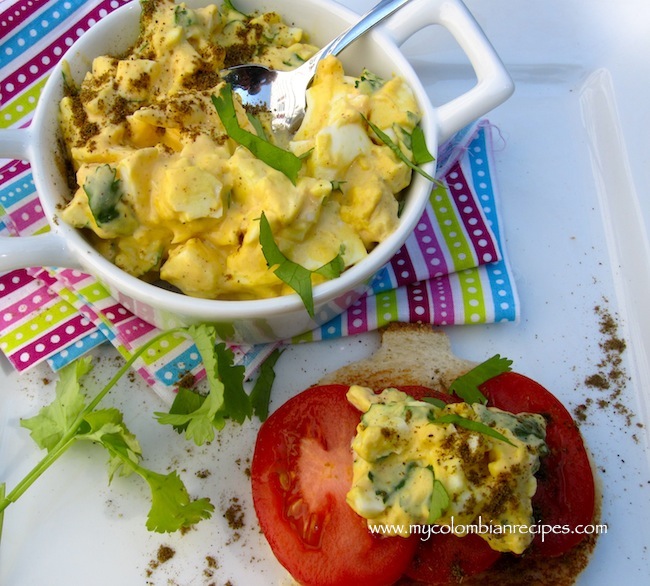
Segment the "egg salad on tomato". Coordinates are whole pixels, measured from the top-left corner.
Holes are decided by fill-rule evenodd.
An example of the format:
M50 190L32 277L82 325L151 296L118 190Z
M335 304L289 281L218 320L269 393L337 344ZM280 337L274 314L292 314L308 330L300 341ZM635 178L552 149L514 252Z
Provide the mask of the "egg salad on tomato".
M371 524L403 536L410 536L412 526L425 524L454 525L461 531L478 520L494 529L479 533L494 550L520 554L531 544L534 532L521 530L534 524L531 500L537 488L536 473L540 465L540 457L546 453L544 417L529 413L514 414L478 403L469 404L464 402L437 405L417 400L396 389L386 389L377 395L369 388L354 385L347 393L348 400L363 413L353 442L353 483L347 497L348 504ZM510 531L501 531L502 527L515 528Z
M361 260L397 227L400 192L411 183L411 137L422 116L411 90L399 76L385 81L365 70L358 78L346 75L339 60L331 56L321 62L308 93L308 109L304 122L289 144L275 145L267 113L247 112L235 95L232 117L241 129L290 153L299 164L295 178L276 168L231 137L214 100L228 89L219 73L224 67L253 61L280 70L293 69L317 52L300 29L287 25L273 12L245 15L228 0L220 7L213 5L193 9L169 0L142 0L141 32L134 46L122 56L98 56L78 88L66 75L66 94L60 104L60 125L76 184L73 196L61 214L64 221L84 231L101 254L132 275L150 281L164 281L187 295L212 299L244 299L270 297L292 292L268 267L260 241L260 216L266 215L275 241L287 258L313 272L340 254L344 269ZM376 129L391 139L389 144L379 138ZM327 278L314 273L314 283ZM403 158L394 152L398 144Z

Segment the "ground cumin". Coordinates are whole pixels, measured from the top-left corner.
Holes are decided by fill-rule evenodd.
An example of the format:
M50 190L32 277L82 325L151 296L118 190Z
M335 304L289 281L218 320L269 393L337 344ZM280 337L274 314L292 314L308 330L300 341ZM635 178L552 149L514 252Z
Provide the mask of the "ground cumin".
M596 371L586 376L583 383L587 388L602 392L601 396L589 397L574 409L574 416L579 423L587 420L588 412L594 407L601 409L611 409L617 414L622 416L629 427L633 423L634 415L621 400L622 393L626 386L629 378L626 373L623 366L623 355L627 346L625 340L619 336L617 320L603 303L594 306L594 313L598 319L599 332L601 338L598 344L601 354L599 361L595 365Z

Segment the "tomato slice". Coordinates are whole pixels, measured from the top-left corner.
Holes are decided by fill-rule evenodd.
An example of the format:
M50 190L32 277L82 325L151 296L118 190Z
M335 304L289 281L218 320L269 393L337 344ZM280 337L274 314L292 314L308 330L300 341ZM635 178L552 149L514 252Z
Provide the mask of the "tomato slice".
M544 556L559 556L581 542L585 535L574 532L575 526L593 523L595 504L595 489L592 468L579 430L571 415L557 398L537 382L518 373L508 372L493 378L482 385L481 389L488 399L488 403L501 409L516 413L527 411L542 414L547 420L546 444L551 452L541 460L541 467L537 474L538 486L532 501L535 513L540 523L550 531L544 535L537 533L529 553Z
M431 534L428 540L380 537L369 533L365 520L352 511L345 501L352 474L352 454L350 446L360 415L346 400L348 386L327 385L310 388L283 404L262 426L257 439L251 470L254 506L262 529L276 557L299 583L314 586L370 585L375 586L394 584L402 575L429 585L457 583L461 579L487 570L502 556L477 535L471 534L461 538L446 534ZM517 373L504 373L480 386L490 405L512 412L531 412L543 414L547 421L547 444L551 453L542 459L533 506L540 523L556 530L535 537L529 555L560 556L579 543L583 536L570 530L580 524L589 524L593 521L595 492L592 470L580 433L570 414L552 394L533 380ZM461 399L418 386L401 386L401 390L418 399L430 396L450 403Z
M369 533L366 521L355 513L346 503L345 496L351 486L352 470L352 453L350 445L361 415L345 398L349 387L342 385L312 387L286 402L264 422L258 435L251 468L253 499L260 526L278 560L300 584L314 586L327 586L359 585L378 586L393 584L404 572L414 554L418 538L382 537Z
M447 585L460 583L464 579L489 569L501 556L501 553L492 549L487 542L478 535L471 533L461 538L451 534L431 534L428 540L422 542L416 551L411 563L405 574L419 584L425 584L429 586Z

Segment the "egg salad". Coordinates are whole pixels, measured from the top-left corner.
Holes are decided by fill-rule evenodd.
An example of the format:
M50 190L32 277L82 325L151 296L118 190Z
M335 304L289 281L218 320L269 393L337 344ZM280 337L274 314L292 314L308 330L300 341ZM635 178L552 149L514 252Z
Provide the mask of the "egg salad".
M387 389L378 394L365 387L351 386L348 392L348 400L363 413L353 443L353 485L347 496L347 503L370 524L407 537L415 526L431 524L452 526L459 536L466 534L468 526L480 524L485 530L476 532L495 550L520 554L530 545L535 533L530 529L534 523L531 501L538 485L534 473L539 469L540 458L547 450L545 442L546 426L542 415L525 413L516 415L477 403L434 404L416 400L397 389Z
M345 269L361 260L397 227L400 195L411 179L411 138L421 115L412 91L399 76L385 81L365 70L357 78L346 75L339 60L331 56L321 62L308 93L308 110L303 124L288 144L277 145L271 131L268 113L246 111L233 93L234 118L238 127L292 154L300 166L295 178L281 172L230 136L213 99L228 89L220 75L222 68L251 61L282 70L293 69L317 52L300 29L286 24L274 12L242 14L230 2L193 9L169 0L142 0L140 35L133 47L123 55L97 57L79 87L66 75L66 94L60 104L60 125L71 169L72 197L61 213L63 220L84 231L99 252L131 275L174 288L190 296L212 299L251 299L282 295L293 291L268 267L260 241L260 216L267 217L275 243L287 258L313 272L339 254ZM374 127L390 138L390 144L380 139ZM314 272L314 283L328 278ZM404 156L393 151L396 144Z

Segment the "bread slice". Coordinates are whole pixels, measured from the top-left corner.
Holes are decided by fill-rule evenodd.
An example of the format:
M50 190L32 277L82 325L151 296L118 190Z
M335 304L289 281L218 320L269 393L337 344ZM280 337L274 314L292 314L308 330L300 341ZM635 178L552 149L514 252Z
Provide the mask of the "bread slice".
M357 384L379 390L399 384L404 385L420 385L447 393L450 385L456 378L474 367L476 363L457 357L452 353L450 341L444 332L424 324L414 324L394 323L381 330L381 346L372 356L328 374L318 383L323 384Z

